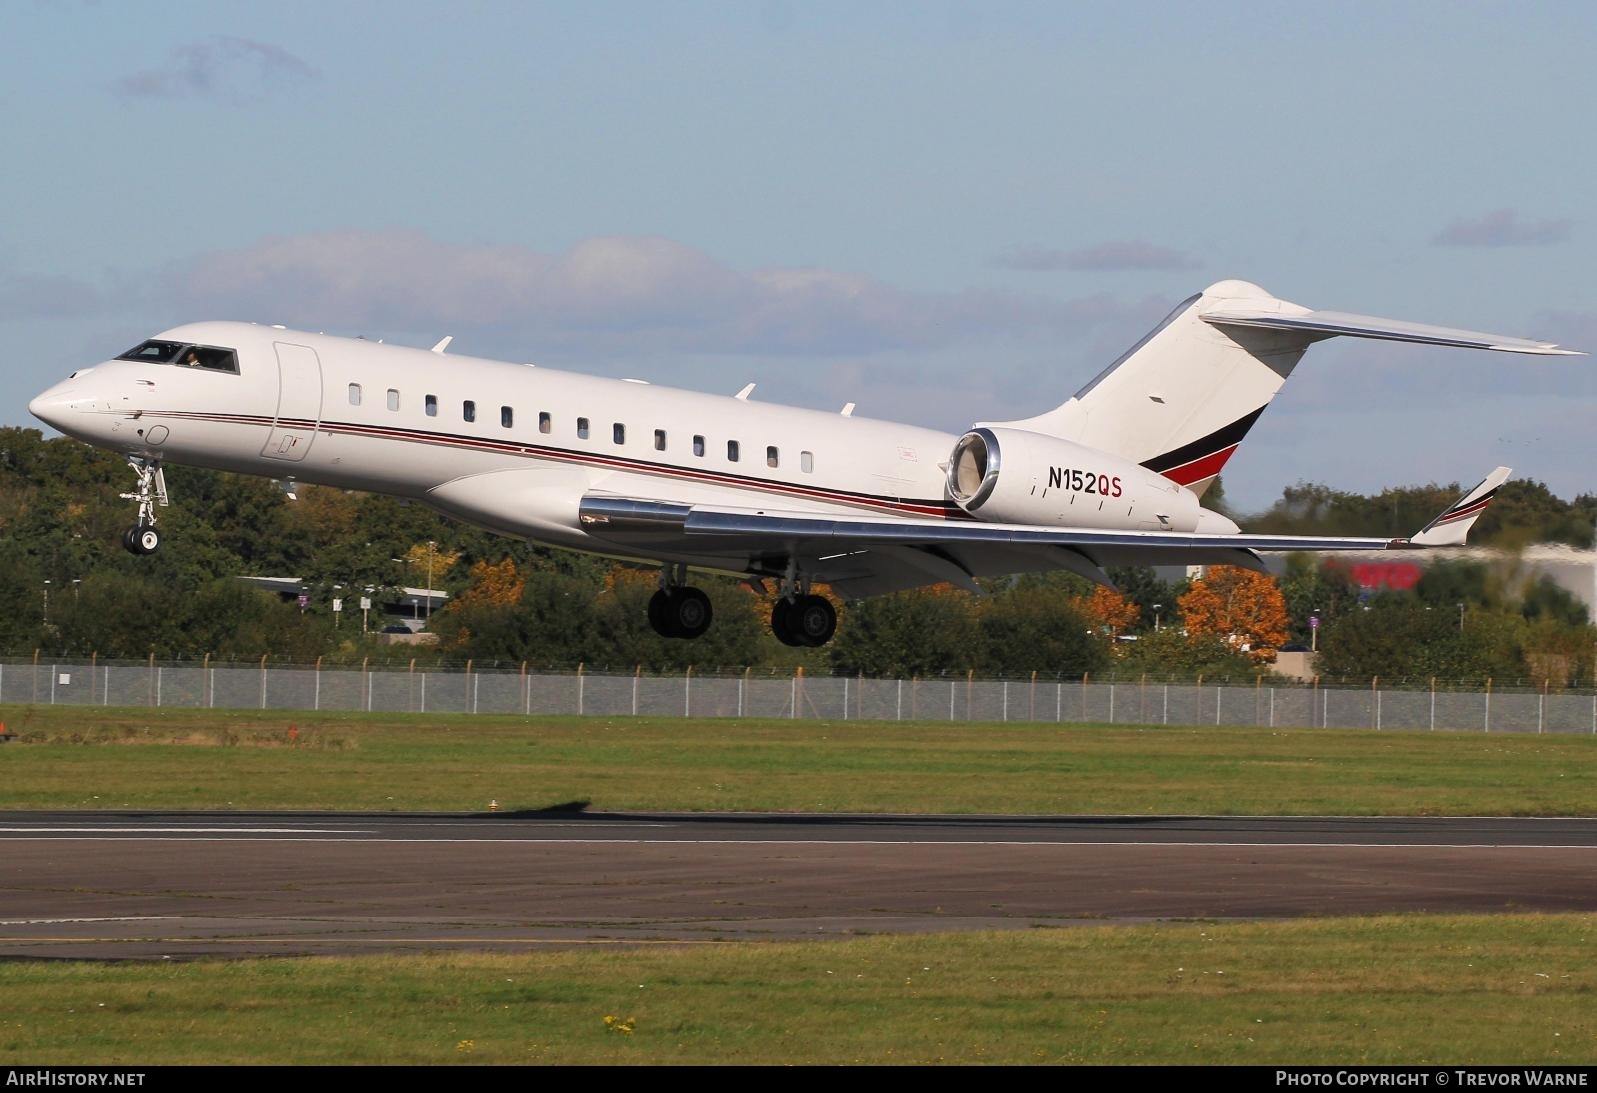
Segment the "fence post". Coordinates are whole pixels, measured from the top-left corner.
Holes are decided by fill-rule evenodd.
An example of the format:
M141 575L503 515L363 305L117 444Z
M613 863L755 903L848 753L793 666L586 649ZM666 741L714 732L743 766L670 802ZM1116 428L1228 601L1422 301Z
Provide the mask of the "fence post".
M148 662L147 682L148 692L147 705L153 708L156 704L155 685L155 660L153 650L149 653ZM263 696L262 705L264 709L264 656L263 659ZM53 684L52 686L52 703L53 699ZM52 673L52 683L54 678Z
M210 654L207 652L204 656L202 667L202 687L206 694L206 708L214 708L214 670L209 665ZM107 687L107 699L108 697L108 685Z
M1548 681L1544 680L1542 690L1538 697L1538 734L1542 734L1544 730L1544 710L1545 698L1547 693Z
M632 714L635 718L638 714L639 689L641 674L641 663L635 664L632 689ZM739 711L741 715L741 708Z
M1081 720L1085 723L1087 719L1088 705L1088 691L1089 679L1090 673L1084 672L1082 679L1081 702Z
M685 675L684 708L684 717L691 716L691 689L692 665L688 665Z
M370 706L369 656L363 657L362 666L362 692L360 696L360 709L369 710Z
M1032 721L1036 721L1035 705L1037 673L1034 669L1031 674L1030 680L1029 699L1029 709L1028 720Z
M91 652L90 677L89 704L92 704L93 698L93 694L97 680L97 651ZM202 687L203 685L203 674L202 676Z
M478 711L478 701L479 681L477 675L473 673L474 659L468 658L466 666L466 677L471 689L471 712L475 715Z
M319 711L320 676L322 668L323 656L318 656L315 663L315 669L313 699L313 710Z
M267 681L266 664L269 654L263 654L260 660L260 708L264 710L267 706ZM153 666L153 652L150 658Z
M918 675L912 674L910 682L911 714L911 719L914 720L918 718Z
M1376 731L1381 731L1381 693L1378 687L1379 676L1372 676L1373 709L1372 715Z
M38 674L37 672L40 654L40 649L36 647L34 651L30 676L32 683L32 698L31 703L37 706L38 692L37 680Z
M577 715L582 716L584 712L584 690L585 686L584 671L584 662L579 662L577 669Z
M843 684L843 698L842 702L843 720L848 720L849 716L849 681L846 675L842 676Z
M1002 696L1001 707L1001 719L1004 723L1008 721L1008 682L1007 679L1001 682L1001 692Z
M806 698L804 691L804 665L798 665L795 670L794 685L794 707L793 716L795 720L801 717L802 706Z
M902 721L902 702L903 680L900 678L896 680L896 703L895 720Z
M1490 729L1490 703L1492 680L1489 676L1486 681L1484 708L1484 732L1489 733Z
M524 706L524 716L530 717L530 678L527 672L527 663L524 659L520 665L521 686L522 690Z
M967 673L966 712L965 721L971 720L972 708L972 700L973 680L974 670L970 669Z
M1430 731L1434 731L1435 727L1436 678L1433 675L1430 680Z
M1313 678L1311 702L1311 728L1315 727L1316 716L1319 712L1319 697L1320 677L1317 673Z

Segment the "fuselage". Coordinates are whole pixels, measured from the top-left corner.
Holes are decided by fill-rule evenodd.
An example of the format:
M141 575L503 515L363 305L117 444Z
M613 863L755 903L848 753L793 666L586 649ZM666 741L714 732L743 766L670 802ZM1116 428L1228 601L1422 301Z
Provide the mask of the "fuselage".
M119 358L82 370L34 399L29 410L66 434L134 457L410 497L493 531L579 549L612 549L578 518L579 499L592 493L808 513L970 519L949 493L946 469L958 436L915 426L517 364L238 322L204 322L172 328ZM1191 494L1152 472L1103 456L1088 465L1084 492L1078 458L1076 491L1058 489L1058 467L1032 469L1044 497L1052 484L1062 520L1086 527L1193 527L1199 509ZM726 568L726 558L700 558L684 543L680 551L652 550L659 560Z

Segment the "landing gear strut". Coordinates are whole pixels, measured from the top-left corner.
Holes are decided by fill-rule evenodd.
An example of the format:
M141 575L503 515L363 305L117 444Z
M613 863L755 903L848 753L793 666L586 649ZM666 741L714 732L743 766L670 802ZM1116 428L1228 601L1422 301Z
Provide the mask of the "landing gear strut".
M161 546L161 534L156 528L155 506L167 507L168 499L163 470L159 461L142 457L129 457L128 463L139 478L135 492L118 495L125 500L135 500L138 504L136 525L123 533L123 546L131 553L143 555L153 554Z
M780 597L772 609L771 624L772 632L783 644L795 647L816 647L826 644L835 634L837 623L836 611L828 599L808 592L808 580L800 577L795 560L790 559L780 590Z
M648 606L648 617L651 627L663 637L698 638L709 628L713 617L711 601L702 590L681 583L686 579L686 566L668 565L662 568L659 588L650 599Z

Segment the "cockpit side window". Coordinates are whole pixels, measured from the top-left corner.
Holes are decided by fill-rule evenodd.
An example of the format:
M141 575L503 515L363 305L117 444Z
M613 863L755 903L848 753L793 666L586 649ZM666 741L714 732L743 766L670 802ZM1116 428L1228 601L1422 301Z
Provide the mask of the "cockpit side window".
M117 359L193 367L210 371L239 374L236 351L227 348L179 343L151 339L120 355Z
M224 348L203 346L190 346L185 349L181 363L191 367L196 367L208 370L235 374L239 372L236 355L233 350Z

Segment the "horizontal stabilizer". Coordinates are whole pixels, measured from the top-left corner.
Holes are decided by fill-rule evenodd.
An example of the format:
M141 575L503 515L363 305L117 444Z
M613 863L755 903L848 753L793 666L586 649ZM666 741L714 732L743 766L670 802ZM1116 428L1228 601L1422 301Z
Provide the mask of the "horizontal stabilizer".
M1312 340L1343 336L1540 355L1585 355L1579 351L1562 348L1554 343L1331 311L1310 311L1293 316L1270 311L1227 308L1222 310L1200 314L1200 318L1211 325L1248 327L1297 331L1309 335Z
M1417 546L1450 546L1463 545L1469 530L1494 497L1497 490L1512 472L1508 467L1498 467L1450 508L1433 520L1410 541Z

